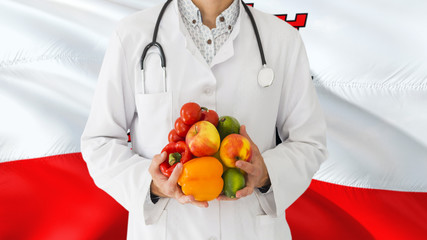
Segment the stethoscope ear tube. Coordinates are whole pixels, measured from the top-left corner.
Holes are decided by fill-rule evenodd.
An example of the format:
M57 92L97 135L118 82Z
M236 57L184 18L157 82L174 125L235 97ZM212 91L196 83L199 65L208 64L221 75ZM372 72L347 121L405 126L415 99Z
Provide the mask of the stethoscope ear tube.
M266 62L264 54L263 48L258 30L256 23L252 14L248 6L242 1L242 5L244 6L245 10L247 13L249 17L254 30L257 41L258 46L261 57L263 67L264 66L266 66Z
M160 53L159 55L161 59L161 64L162 68L166 68L166 60L164 52L162 46L157 42L150 42L144 49L141 58L140 62L141 64L141 70L145 69L144 68L144 60L146 56L149 49L154 46L155 47L157 47Z
M173 0L168 0L163 6L161 10L157 19L153 35L153 39L152 41L153 43L156 42L157 35L161 20L165 11L167 7L171 2Z
M165 11L167 7L171 2L173 0L168 0L163 6L158 16L154 30L152 42L147 45L144 49L140 60L141 74L142 86L142 93L146 94L145 89L145 80L144 65L144 61L149 49L154 46L155 48L156 46L159 51L159 55L161 60L161 65L163 73L163 79L164 89L165 93L167 91L166 80L166 59L162 46L156 41L159 27L160 25L161 20Z
M155 48L156 46L159 51L159 55L160 57L162 70L164 91L165 92L167 91L166 80L166 61L163 49L161 45L156 42L152 42L145 47L141 57L141 79L142 87L141 85L142 91L140 91L144 94L146 94L145 87L145 79L144 64L144 60L146 57L149 49L154 46ZM138 89L139 90L138 86L136 84L136 89L139 93Z
M158 31L160 24L162 18L165 11L167 7L171 2L173 0L168 0L163 6L156 21L155 29L154 29L152 42L147 45L144 50L142 54L140 62L141 62L141 70L143 70L143 63L149 48L150 48L153 46L157 47L159 50L160 51L161 63L162 68L166 68L166 58L162 47L161 46L157 41L157 37Z

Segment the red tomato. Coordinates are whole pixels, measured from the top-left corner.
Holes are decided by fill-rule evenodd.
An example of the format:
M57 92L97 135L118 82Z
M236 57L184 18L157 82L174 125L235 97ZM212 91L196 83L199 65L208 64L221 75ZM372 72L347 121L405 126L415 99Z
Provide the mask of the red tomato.
M171 142L185 141L185 138L179 136L177 133L175 129L173 129L169 132L168 137L168 141Z
M202 116L200 120L203 120L211 122L216 128L218 126L219 118L218 114L213 110L210 110L206 108L202 108Z
M185 138L186 135L191 126L192 125L188 125L183 122L182 117L181 119L180 117L176 119L175 124L175 130L178 136Z
M201 108L198 104L193 102L190 102L183 105L180 111L180 115L184 123L190 126L200 120L201 114Z

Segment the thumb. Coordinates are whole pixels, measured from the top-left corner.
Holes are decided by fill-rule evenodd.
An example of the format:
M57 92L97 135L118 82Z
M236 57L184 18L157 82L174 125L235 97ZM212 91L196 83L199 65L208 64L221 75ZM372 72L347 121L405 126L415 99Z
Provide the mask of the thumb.
M181 168L183 168L183 164L181 162L177 164L175 168L174 168L172 173L171 176L170 176L168 181L174 184L177 184L179 178L183 169Z
M241 125L240 130L240 135L241 135L247 138L251 144L252 145L254 145L254 143L250 137L249 136L246 130L246 126L245 125Z
M152 160L154 165L157 166L158 166L163 162L166 160L167 154L166 152L162 152L161 154L158 154L154 156Z

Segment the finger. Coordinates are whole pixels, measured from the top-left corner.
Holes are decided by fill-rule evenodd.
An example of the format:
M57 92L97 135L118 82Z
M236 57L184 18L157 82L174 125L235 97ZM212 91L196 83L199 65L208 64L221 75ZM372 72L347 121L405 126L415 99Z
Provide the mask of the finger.
M176 185L178 181L180 174L181 176L182 168L182 164L180 161L175 167L173 170L172 174L171 175L168 180L169 184Z
M246 186L246 187L236 192L236 197L239 198L245 197L252 194L253 192L253 187L251 186Z
M156 154L152 159L152 161L149 168L151 169L149 170L158 170L159 168L159 166L166 158L167 153L165 152L160 153L162 154Z
M248 134L246 130L246 126L244 125L242 125L240 129L240 134L249 140L250 144L252 148L252 155L253 153L252 159L253 157L254 156L260 155L260 154L259 150L257 146L252 140Z
M256 173L256 167L251 163L241 160L237 161L236 160L235 166L239 168L247 173L252 175Z
M176 199L181 203L184 204L190 203L196 206L205 208L208 207L208 203L205 201L196 201L192 195L184 195L181 191L181 196Z
M192 204L199 207L203 208L207 208L209 205L207 201L197 201L195 200L190 203Z
M246 130L246 126L245 125L241 125L240 130L240 134L248 139L251 145L255 145L251 138L249 136Z
M154 156L151 163L149 167L149 172L152 176L154 178L161 178L164 180L168 178L160 172L160 168L159 166L166 158L166 152L161 153L163 154L158 154Z
M220 201L234 201L240 199L236 197L237 198L230 198L224 195L221 195L217 197L217 200Z
M189 197L190 201L190 203L196 206L204 208L207 208L209 205L207 201L199 201L195 200L194 196L190 195L186 196Z
M161 154L157 154L153 159L154 160L156 165L159 165L166 160L167 154L167 152L162 152Z
M177 184L177 179L179 176L181 171L182 165L180 162L179 164L177 164L172 173L170 177L168 178L165 176L159 171L158 174L161 176L153 176L153 181L158 180L156 181L162 180L159 184L160 187L162 192L169 197L178 199L177 192L181 192Z
M177 191L176 194L175 198L178 199L176 200L182 204L184 204L191 203L193 200L194 202L194 197L190 195L189 196L185 195L180 191Z

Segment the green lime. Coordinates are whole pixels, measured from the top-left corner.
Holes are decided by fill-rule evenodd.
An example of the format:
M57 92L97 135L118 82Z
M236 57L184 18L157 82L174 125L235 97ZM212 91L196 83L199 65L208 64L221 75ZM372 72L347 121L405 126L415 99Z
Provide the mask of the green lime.
M230 198L235 198L236 196L236 192L241 189L245 187L245 178L241 171L239 171L239 169L234 168L230 168L223 173L224 186L223 190L225 195Z
M227 135L234 133L239 134L240 130L240 124L236 118L229 116L223 116L219 118L218 126L217 128L220 135L221 142Z

